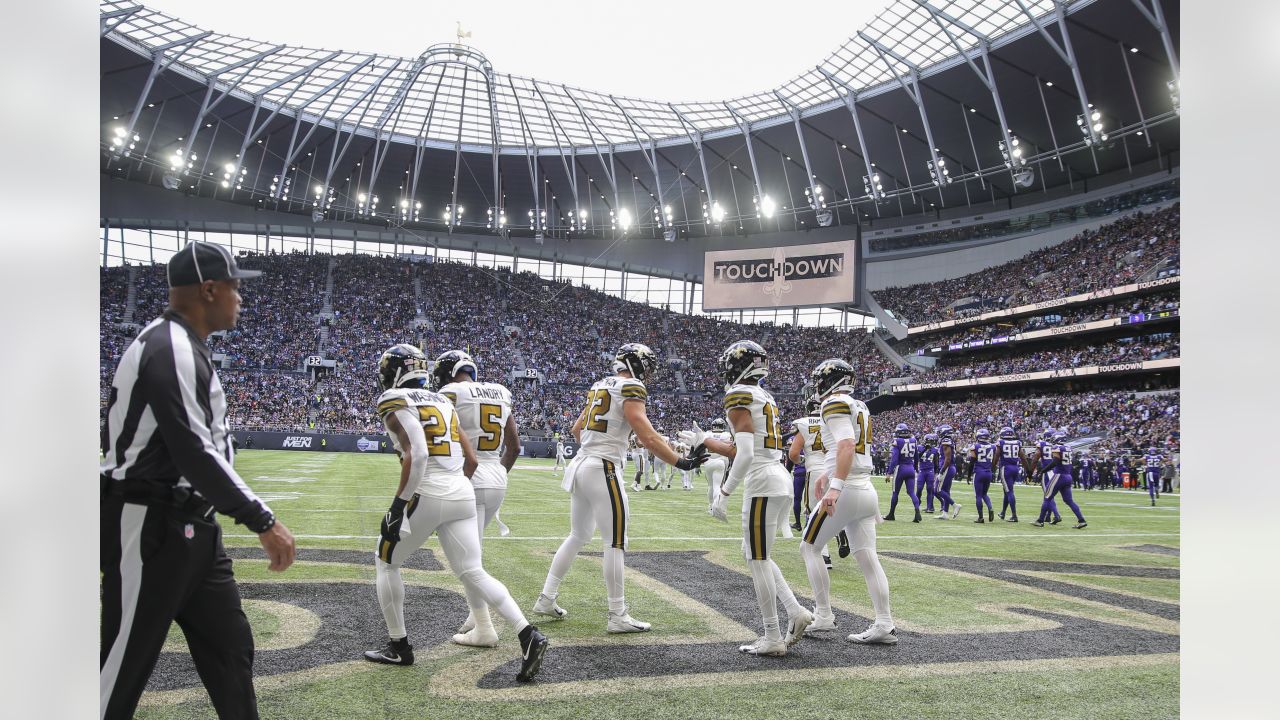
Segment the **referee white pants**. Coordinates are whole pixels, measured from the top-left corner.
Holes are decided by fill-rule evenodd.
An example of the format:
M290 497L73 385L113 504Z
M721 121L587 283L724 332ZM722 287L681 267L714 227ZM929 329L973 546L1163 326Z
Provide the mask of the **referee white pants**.
M416 494L406 507L404 527L397 541L379 538L375 559L377 596L387 625L389 636L394 639L404 638L407 634L404 624L404 588L400 567L409 556L423 545L432 534L438 534L441 547L452 571L463 584L471 614L488 616L487 606L495 608L516 632L528 624L506 587L483 569L481 545L476 528L476 505L473 499L444 500Z
M621 614L625 611L624 586L624 553L628 543L629 503L625 488L618 475L618 466L613 460L597 457L579 456L569 465L563 485L570 489L570 509L571 531L554 556L542 593L554 599L561 583L582 547L590 542L599 527L604 544L604 576L610 611Z
M864 575L876 616L875 622L886 627L893 627L889 601L889 589L886 577L876 554L876 525L880 520L877 492L868 480L850 480L846 483L831 514L820 502L810 514L803 536L801 550L815 599L815 614L824 617L831 617L830 596L830 575L821 557L821 550L841 529L847 532L851 549Z

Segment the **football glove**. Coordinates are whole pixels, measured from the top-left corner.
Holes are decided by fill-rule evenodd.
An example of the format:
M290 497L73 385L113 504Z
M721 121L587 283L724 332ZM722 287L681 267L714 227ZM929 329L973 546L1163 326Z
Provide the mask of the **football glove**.
M712 517L722 522L727 522L727 496L722 492L717 492L712 504L709 512Z
M692 448L702 445L705 438L706 434L695 421L693 431L685 430L677 432L677 437L679 441Z
M709 455L703 447L703 453L694 455L693 453L689 456L679 458L675 464L676 469L683 471L690 471L699 467L709 459Z
M400 534L404 521L404 517L407 501L397 496L393 500L390 508L386 513L381 524L380 533L383 539L389 542L399 542Z

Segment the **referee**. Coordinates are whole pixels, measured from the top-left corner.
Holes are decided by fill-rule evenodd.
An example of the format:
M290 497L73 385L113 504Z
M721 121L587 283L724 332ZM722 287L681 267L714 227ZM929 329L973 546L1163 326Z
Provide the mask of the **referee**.
M223 513L258 534L273 571L287 570L295 558L294 537L234 471L225 395L204 340L211 332L234 328L241 308L240 281L262 273L240 269L228 251L214 243L191 242L168 263L169 307L128 346L114 375L107 412L101 472L100 557L101 586L100 711L102 718L131 718L174 619L186 636L194 662L220 718L258 718L252 677L253 640L214 512Z

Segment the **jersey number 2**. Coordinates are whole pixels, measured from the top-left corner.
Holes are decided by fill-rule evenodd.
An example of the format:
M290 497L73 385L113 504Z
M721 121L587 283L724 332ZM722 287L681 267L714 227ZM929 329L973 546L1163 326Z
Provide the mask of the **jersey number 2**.
M460 435L455 414L451 416L451 420L447 425L443 414L439 408L429 405L423 405L418 408L424 432L428 442L428 453L432 456L448 456L452 454L450 442L460 442Z

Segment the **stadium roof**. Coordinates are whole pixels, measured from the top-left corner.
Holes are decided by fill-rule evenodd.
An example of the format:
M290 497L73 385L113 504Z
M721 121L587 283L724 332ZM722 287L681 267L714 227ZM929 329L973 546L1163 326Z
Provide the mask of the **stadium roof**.
M285 46L213 32L125 0L101 3L105 171L135 177L124 158L163 169L172 155L204 154L191 191L217 193L226 161L240 196L224 192L222 199L280 203L283 177L296 172L295 201L315 186L334 191L338 207L355 211L362 195L385 197L380 214L394 214L399 200L425 204L434 218L442 207L509 208L513 226L526 207L564 222L576 208L588 208L593 223L626 206L639 225L678 226L689 233L710 232L702 202L724 200L727 221L762 217L753 203L766 194L796 222L797 212L809 211L808 228L817 222L802 191L822 191L838 223L864 201L863 214L909 214L1017 194L997 144L1018 137L1028 146L1042 188L1153 160L1177 146L1176 118L1165 83L1176 76L1177 7L1162 8L1160 0L897 0L821 62L778 87L741 97L680 103L626 97L498 71L476 48L436 44L416 58ZM1104 112L1107 137L1081 137L1077 115ZM863 175L882 174L886 197L877 204L864 192ZM950 180L935 188L928 172L944 164ZM137 148L112 147L112 134L141 145ZM676 205L669 221L648 212ZM910 204L884 208L884 200L904 197Z

